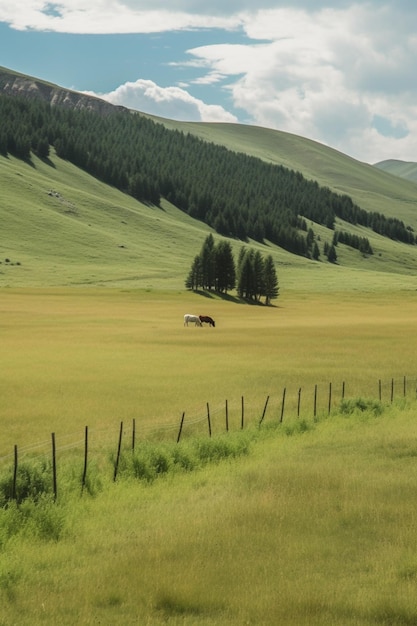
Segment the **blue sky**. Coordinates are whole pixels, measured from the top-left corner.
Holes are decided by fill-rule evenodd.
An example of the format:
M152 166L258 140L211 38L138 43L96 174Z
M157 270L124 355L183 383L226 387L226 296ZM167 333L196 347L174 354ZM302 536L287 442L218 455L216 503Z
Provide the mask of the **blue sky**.
M324 143L360 160L371 163L390 158L417 161L417 83L414 76L417 63L417 3L413 0L371 0L355 2L348 0L294 0L290 1L258 0L211 0L88 0L61 0L54 2L39 0L0 0L0 65L72 89L89 92L115 103L167 118L194 121L235 122L263 126L297 134Z

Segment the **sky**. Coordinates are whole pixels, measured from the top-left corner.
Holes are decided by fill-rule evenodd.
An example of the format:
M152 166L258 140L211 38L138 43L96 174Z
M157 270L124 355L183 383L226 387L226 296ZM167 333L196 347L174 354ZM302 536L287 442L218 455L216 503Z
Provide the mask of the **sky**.
M154 115L176 120L250 124L292 133L320 142L363 162L374 163L387 159L417 161L417 0L411 0L281 0L88 0L18 0L0 0L0 65L63 87L93 94L111 102Z

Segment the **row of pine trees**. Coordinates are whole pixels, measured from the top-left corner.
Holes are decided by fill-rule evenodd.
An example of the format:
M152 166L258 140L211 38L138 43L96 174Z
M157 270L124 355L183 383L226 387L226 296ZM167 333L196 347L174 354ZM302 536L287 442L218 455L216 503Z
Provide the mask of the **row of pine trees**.
M103 115L93 111L64 108L38 100L0 94L0 155L12 154L20 158L30 160L32 152L47 160L52 145L58 156L69 161L106 183L114 186L143 202L159 205L161 198L165 198L187 214L206 223L223 236L245 241L252 239L261 242L269 241L297 255L316 258L317 250L308 235L307 220L334 229L336 216L350 223L368 226L380 234L411 244L417 243L414 233L399 220L363 210L355 204L349 196L337 194L313 181L306 180L301 173L201 140L190 134L172 130L141 115L115 108L114 113Z
M277 298L279 294L278 280L272 255L263 256L259 250L242 246L236 264L234 258L231 245L228 241L222 240L216 243L211 233L206 237L199 254L195 256L190 270L185 282L186 288L194 291L203 290L213 290L223 294L236 288L239 296L248 301L260 302L264 296L266 305L270 305L272 300Z

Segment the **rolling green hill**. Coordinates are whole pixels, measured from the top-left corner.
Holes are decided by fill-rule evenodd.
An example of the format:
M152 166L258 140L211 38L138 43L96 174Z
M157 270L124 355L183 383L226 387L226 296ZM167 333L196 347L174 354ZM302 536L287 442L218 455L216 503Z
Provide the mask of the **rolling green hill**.
M153 119L163 123L166 127L191 133L205 140L214 142L233 150L249 154L302 173L306 178L314 180L338 193L348 194L362 208L368 211L379 211L385 215L403 220L417 230L417 186L410 181L401 180L371 165L360 162L338 151L314 141L298 136L283 132L260 127L235 124L177 122L154 117Z
M375 168L376 167L386 172L390 173L394 175L417 183L417 163L413 162L407 162L399 160L389 159L391 160L385 160L375 164Z
M49 162L33 157L31 164L9 157L0 157L0 175L2 190L0 209L0 286L37 286L104 285L119 287L183 289L186 275L210 228L163 200L160 208L144 204L106 185L52 153ZM321 144L290 134L257 127L229 124L185 123L146 116L171 128L195 135L202 139L291 169L339 193L348 194L361 208L400 219L417 231L417 185L357 161ZM402 288L413 288L417 269L417 247L399 243L380 236L363 227L338 222L336 227L369 239L375 255L366 258L357 251L339 243L337 248L338 262L335 266L323 261L316 262L288 253L274 245L249 242L253 246L272 253L277 267L280 284L289 288L338 288L341 284L367 288L391 285ZM82 94L64 96L59 88L19 75L16 83L21 91L37 89L50 95L51 91L64 102L80 105ZM314 224L314 230L322 242L332 242L333 231ZM10 85L16 74L0 69L1 85ZM88 98L87 107L102 106L99 100ZM233 240L234 252L238 252L244 242Z

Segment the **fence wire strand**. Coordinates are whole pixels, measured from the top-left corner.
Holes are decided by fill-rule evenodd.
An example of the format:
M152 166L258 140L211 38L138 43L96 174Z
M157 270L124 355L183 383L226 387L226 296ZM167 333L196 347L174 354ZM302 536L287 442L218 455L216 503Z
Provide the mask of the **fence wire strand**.
M212 406L208 403L204 406L195 406L190 413L185 412L184 431L195 434L195 427L210 421L216 432L225 431L224 421L219 427L219 416L223 415L232 428L242 427L244 414L244 425L263 419L282 419L285 399L285 415L289 414L293 417L312 417L314 411L320 412L329 411L340 403L343 397L359 397L366 394L352 395L344 381L336 383L321 383L312 389L300 387L284 388L284 392L266 393L263 398L259 395L248 399L243 396L232 401L224 400ZM371 394L372 398L387 404L401 397L417 397L417 379L405 377L375 382ZM173 433L171 440L175 441L180 422L179 420L160 423L156 421L136 429L135 442L139 443L157 437L164 440ZM114 427L102 428L88 428L88 448L94 451L105 446L111 447L116 445L120 430L120 420ZM56 454L76 449L82 450L85 442L80 436L80 431L70 433L56 434ZM48 455L51 449L51 441L46 440L18 447L19 462L28 457ZM124 443L132 440L132 435L138 420L133 418L131 429L125 421L122 438ZM0 465L6 465L13 461L14 450L0 457ZM367 384L368 392L371 387Z

